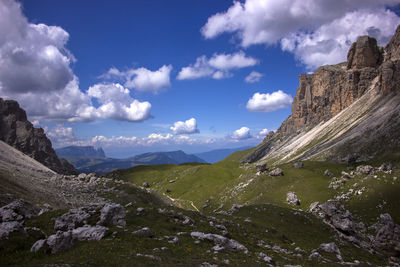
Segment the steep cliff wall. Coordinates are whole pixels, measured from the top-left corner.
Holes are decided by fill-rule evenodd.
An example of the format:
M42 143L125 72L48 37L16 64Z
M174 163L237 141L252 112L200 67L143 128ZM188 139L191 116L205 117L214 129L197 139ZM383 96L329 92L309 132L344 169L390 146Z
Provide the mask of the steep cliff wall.
M256 161L269 154L271 150L294 138L299 135L309 131L322 123L327 122L352 105L363 96L372 87L382 98L390 94L397 94L400 86L400 26L392 39L385 48L378 47L375 39L367 36L361 36L357 40L351 47L348 53L348 62L330 66L323 66L319 68L312 74L304 74L299 76L299 86L292 104L292 115L287 118L276 132L267 136L257 150L244 161L251 162Z
M16 101L8 100L4 100L0 98L0 140L1 140L17 149L55 171L61 173L74 173L75 171L74 167L65 160L58 158L53 148L50 140L46 136L42 128L34 128L32 124L27 119L26 112L22 109Z

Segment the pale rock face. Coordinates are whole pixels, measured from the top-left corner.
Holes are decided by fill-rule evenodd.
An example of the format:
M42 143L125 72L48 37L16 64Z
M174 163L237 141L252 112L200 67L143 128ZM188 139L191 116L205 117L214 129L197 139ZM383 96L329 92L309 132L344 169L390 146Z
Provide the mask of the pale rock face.
M28 120L25 112L16 101L8 100L4 100L0 98L0 139L11 146L15 148L53 170L60 173L74 173L75 171L74 167L66 161L58 158L54 150L50 141L46 136L42 128L34 128L32 124Z
M347 69L360 69L368 67L377 67L381 62L383 58L381 49L378 47L376 39L372 38L368 36L360 36L355 43L353 43L348 53Z
M373 88L377 95L372 95L378 99L382 99L383 103L388 103L392 98L389 94L398 95L400 91L400 26L392 39L385 48L378 47L375 39L365 36L360 37L352 46L348 54L348 62L320 67L310 74L303 74L299 76L299 87L292 103L292 113L282 124L276 132L268 134L261 145L242 162L254 162L260 160L282 144L289 140L293 140L301 134L306 132L331 119L353 104ZM379 135L368 135L369 140L364 140L364 143L378 142L383 138L388 138L398 131L399 124L388 123L381 127L386 129ZM330 146L338 155L341 149L350 150L346 153L357 153L360 148L360 144L345 144L338 142L336 147ZM393 150L400 146L396 140L389 140L381 149L385 152L385 146ZM398 110L392 109L393 117L399 118ZM375 153L368 148L364 148L370 154Z

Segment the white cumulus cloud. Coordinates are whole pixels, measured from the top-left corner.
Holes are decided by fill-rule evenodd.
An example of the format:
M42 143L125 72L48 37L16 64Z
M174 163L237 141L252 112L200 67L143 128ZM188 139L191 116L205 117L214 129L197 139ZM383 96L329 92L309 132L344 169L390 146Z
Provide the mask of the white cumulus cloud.
M260 80L264 75L256 71L252 71L247 77L246 75L245 82L250 83L255 83L259 81L260 81Z
M177 77L178 80L195 79L210 76L215 79L227 78L232 76L230 70L243 68L253 66L260 62L256 59L247 55L242 51L231 54L215 54L209 59L205 56L198 57L195 63L186 67L182 68Z
M280 90L277 91L270 94L268 93L264 94L256 92L248 101L246 106L247 110L254 112L270 112L275 111L279 109L286 108L290 106L293 100L293 98L289 95Z
M248 139L252 137L250 133L250 129L247 127L242 127L239 129L234 131L231 136L234 139L239 140L243 140Z
M106 85L94 85L85 93L79 87L79 79L72 73L71 64L76 60L72 54L66 47L70 35L60 27L29 23L21 11L21 5L13 0L0 1L0 94L3 98L17 100L32 120L68 122L92 121L99 118L106 118L130 121L141 121L150 117L151 104L133 99L129 96L129 90L113 84ZM169 73L172 67L166 66L155 72L147 72L143 69L137 69L132 81L139 90L158 90L164 85L169 83ZM91 103L94 97L101 105L97 108ZM116 68L112 74L118 75ZM168 79L163 78L168 72Z
M152 93L157 94L164 89L170 87L170 74L172 70L172 65L164 65L157 70L152 71L143 67L135 69L129 69L125 71L121 71L116 68L110 68L108 72L99 77L109 79L118 78L123 80L125 87L139 91Z
M147 120L150 116L151 104L148 102L141 102L135 99L131 99L128 89L119 84L110 83L108 84L97 84L89 88L87 92L90 97L96 98L101 105L99 106L97 110L99 117L104 118L133 122Z
M257 136L257 138L264 138L268 133L269 132L268 129L264 128L265 129L260 130Z
M175 122L173 126L170 127L170 130L176 135L186 134L190 134L199 133L199 131L197 128L197 122L195 118L190 118L190 119L183 122L184 121L179 121Z
M309 68L315 67L314 59L308 64L307 53L294 49L298 46L303 47L309 45L309 49L316 50L321 46L319 56L330 57L330 61L322 60L320 62L332 64L340 62L346 54L348 50L330 52L334 50L340 50L345 42L347 47L358 35L368 33L376 36L380 44L384 44L393 33L400 22L399 18L394 12L386 10L386 6L393 6L400 3L400 0L344 0L330 1L308 0L283 0L279 1L267 0L245 0L244 2L234 1L233 5L226 11L211 16L201 30L204 37L210 39L224 33L234 33L243 47L258 44L265 44L270 45L278 43L285 38L292 38L298 34L306 36L296 39L296 44L292 45L292 52ZM284 40L282 45L288 50L287 44L291 41ZM328 30L329 25L334 23L335 27ZM309 57L317 57L314 52ZM343 41L345 30L347 35ZM363 19L369 17L370 21ZM380 18L377 21L374 17ZM325 39L322 32L325 32Z

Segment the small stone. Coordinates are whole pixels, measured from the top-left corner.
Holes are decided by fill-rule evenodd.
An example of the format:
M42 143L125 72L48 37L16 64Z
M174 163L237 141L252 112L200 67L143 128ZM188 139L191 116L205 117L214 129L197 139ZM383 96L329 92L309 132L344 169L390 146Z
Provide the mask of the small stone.
M148 182L145 182L141 185L145 188L149 188L150 186Z
M300 201L297 196L295 192L288 192L287 195L286 201L291 205L300 205Z
M283 170L279 168L276 168L271 171L269 173L270 176L282 176L284 175Z
M304 163L302 162L295 162L293 165L294 168L299 168L297 169L302 168L304 167Z
M357 166L356 171L356 172L358 175L365 174L369 174L373 173L374 169L375 168L369 165L359 165L361 166Z
M260 163L256 165L256 168L257 172L261 172L260 173L264 172L268 170L267 165L266 163Z
M328 169L326 171L325 169L324 175L329 177L333 175Z
M132 234L144 237L148 237L150 238L154 237L153 233L151 232L150 228L146 227L143 228L136 231L132 232Z

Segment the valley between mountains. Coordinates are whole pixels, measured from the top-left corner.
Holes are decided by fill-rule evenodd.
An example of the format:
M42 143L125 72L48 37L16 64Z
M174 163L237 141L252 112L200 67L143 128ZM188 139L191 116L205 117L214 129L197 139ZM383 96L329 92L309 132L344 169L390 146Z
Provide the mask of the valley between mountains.
M374 37L362 36L351 46L347 62L318 68L313 74L300 75L297 93L292 105L292 113L275 132L269 133L257 147L236 151L218 162L207 163L198 155L188 155L181 151L161 154L154 153L123 160L106 159L103 151L92 151L96 156L86 157L84 148L75 155L62 159L63 151L53 149L43 130L34 127L16 101L0 99L0 266L348 266L400 266L400 26L386 47L379 47ZM103 164L96 173L87 166Z

